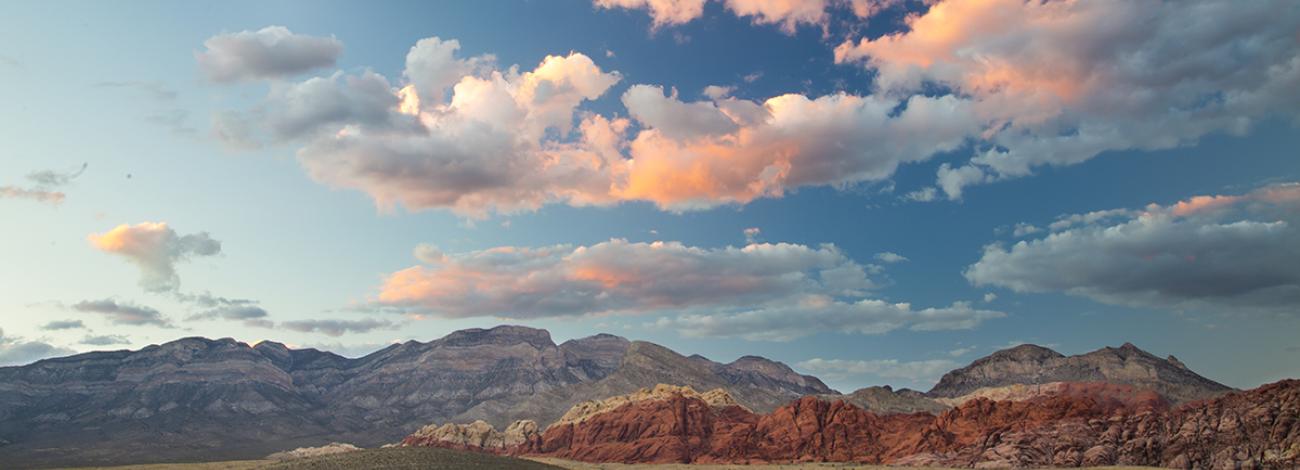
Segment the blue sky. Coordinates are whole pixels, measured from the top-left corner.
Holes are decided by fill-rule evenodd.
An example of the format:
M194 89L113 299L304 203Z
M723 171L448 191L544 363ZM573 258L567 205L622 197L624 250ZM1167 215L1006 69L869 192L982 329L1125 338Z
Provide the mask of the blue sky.
M1297 147L1297 13L1280 1L1233 9L1231 2L1120 4L1133 17L1155 21L1138 34L1055 33L1035 21L1066 15L1086 25L1112 2L1076 0L1060 11L1012 0L879 3L883 9L860 16L851 1L796 2L821 16L745 11L743 0L705 1L702 10L658 26L646 2L506 2L406 3L236 2L225 4L50 2L5 5L0 16L0 221L0 356L7 364L89 349L139 347L190 335L284 342L357 354L402 339L431 340L456 329L516 323L548 328L558 341L606 331L723 361L757 353L817 374L842 391L878 383L927 389L941 372L1013 343L1034 342L1071 354L1130 341L1159 355L1173 354L1208 377L1242 388L1299 374L1300 262L1294 182L1300 181ZM452 79L490 79L495 72L518 101L530 72L551 55L572 66L536 95L584 94L543 129L538 116L470 125L447 102L471 96L447 86L443 102L422 94L420 115L398 112L399 90L421 80L405 72L411 47L430 36L459 42ZM563 148L584 153L584 120L626 121L616 152L594 176L562 178L541 165ZM238 42L273 25L310 47L269 52L275 67L244 60L258 45ZM937 21L943 8L974 18L996 7L1013 11L1003 28ZM369 71L385 80L376 105L349 84ZM1212 27L1180 28L1182 17L1210 11L1223 19ZM238 138L217 132L224 116L238 116L252 131ZM955 45L922 41L941 26L965 32ZM1110 210L1108 217L1048 227L1073 215ZM1232 30L1271 8L1282 10L1257 27ZM327 97L294 87L320 76ZM201 58L233 60L225 78ZM967 167L973 176L956 185L942 176ZM477 139L479 124L509 128ZM297 53L309 65L288 71L289 56ZM1184 51L1214 39L1230 46ZM730 87L726 95L706 96L707 86ZM249 48L212 47L224 37ZM455 192L457 204L429 197ZM285 89L305 97L296 109ZM416 283L398 289L398 272ZM1042 44L1043 52L1007 44ZM525 110L547 111L539 98ZM1192 197L1225 196L1205 205ZM695 179L672 179L700 167ZM414 150L380 155L373 148ZM350 104L324 110L332 98Z

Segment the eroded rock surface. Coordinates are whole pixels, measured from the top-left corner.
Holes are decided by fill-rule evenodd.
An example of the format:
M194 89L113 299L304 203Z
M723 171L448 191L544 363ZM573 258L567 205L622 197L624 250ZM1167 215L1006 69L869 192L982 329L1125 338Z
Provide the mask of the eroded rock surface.
M484 448L494 452L541 455L593 462L655 463L857 462L873 464L946 466L976 468L1073 467L1111 465L1145 465L1175 468L1220 469L1254 468L1291 469L1300 465L1300 381L1289 380L1174 407L1154 391L1107 383L1068 384L1055 392L1017 401L995 401L979 396L941 413L875 414L841 400L829 401L809 395L766 414L757 414L735 405L716 406L688 392L669 392L653 399L624 401L616 408L587 415L583 420L553 424L537 439L510 448Z

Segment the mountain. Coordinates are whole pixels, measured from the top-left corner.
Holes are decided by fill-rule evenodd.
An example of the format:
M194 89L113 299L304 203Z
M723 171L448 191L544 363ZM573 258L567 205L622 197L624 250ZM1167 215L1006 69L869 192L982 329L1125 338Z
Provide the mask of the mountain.
M763 415L734 404L720 389L703 395L690 389L662 387L609 401L617 406L588 406L573 413L583 418L555 423L539 433L534 423L517 423L513 428L530 430L483 441L492 445L478 445L455 426L427 429L406 438L402 445L474 448L494 453L556 457L590 462L681 463L854 462L873 464L975 468L1017 468L1137 465L1177 468L1235 468L1290 469L1300 465L1300 381L1290 380L1174 407L1156 393L1121 384L1077 383L1056 393L1017 401L996 401L978 397L942 413L875 414L841 400L829 401L809 395ZM472 435L492 435L483 422Z
M880 414L886 414L926 412L936 413L949 409L949 406L928 396L921 392L904 388L896 390L887 385L866 387L845 395L818 395L824 400L832 401L837 400L842 400L868 411Z
M407 341L355 359L312 349L291 349L280 343L264 342L252 346L229 339L187 338L134 351L96 352L40 361L26 366L0 368L0 461L7 466L43 466L262 457L274 451L341 441L368 447L393 442L430 422L469 422L479 418L500 428L519 418L549 424L578 402L632 391L663 382L729 390L742 404L765 412L807 393L835 393L814 377L799 375L783 364L752 356L727 364L682 355L652 343L634 342L612 335L598 335L555 344L547 331L517 326L501 327L458 331L430 342Z
M1173 356L1163 359L1144 351L1128 342L1118 348L1107 347L1081 355L1065 356L1048 348L1027 344L995 352L964 367L945 374L927 394L933 397L954 398L975 393L990 393L992 389L1020 385L1036 385L1060 382L1100 382L1131 385L1138 388L1154 390L1168 400L1177 403L1215 397L1234 389L1196 374Z

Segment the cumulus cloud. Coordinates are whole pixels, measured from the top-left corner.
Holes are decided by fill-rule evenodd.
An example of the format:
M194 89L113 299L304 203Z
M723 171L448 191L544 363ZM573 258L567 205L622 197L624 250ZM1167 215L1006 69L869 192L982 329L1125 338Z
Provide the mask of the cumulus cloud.
M121 345L130 344L131 342L126 336L120 335L87 335L79 342L84 345L101 346Z
M979 133L983 150L965 165L941 167L937 181L950 198L960 198L965 186L1030 174L1036 166L1077 164L1108 150L1157 150L1192 144L1209 132L1244 133L1252 123L1273 117L1296 118L1300 103L1300 55L1294 32L1300 27L1300 12L1285 0L1244 3L1228 0L1199 0L1183 2L1132 2L1117 0L1026 1L1022 0L945 0L933 2L925 13L909 17L905 31L841 44L834 52L839 63L861 63L877 72L876 84L882 94L905 95L939 87L950 89L969 103L986 127Z
M6 185L0 186L0 199L6 198L15 199L26 199L56 205L61 204L66 198L66 194L57 189L65 186L84 172L88 164L83 163L77 170L68 171L42 170L28 174L26 178L31 182L33 186L24 187L12 185Z
M103 315L111 322L115 324L137 326L143 326L148 325L168 328L172 326L170 321L165 318L159 311L153 308L128 302L122 302L112 299L104 299L100 300L90 300L82 301L72 305L72 310Z
M175 291L181 282L175 270L175 264L199 256L213 256L221 252L221 243L204 232L194 234L180 235L165 223L157 222L146 222L134 225L120 225L102 234L91 234L88 238L92 245L102 251L123 256L141 269L140 285L147 291L156 292Z
M40 328L43 330L59 330L80 329L85 328L84 323L80 320L55 320L47 323Z
M702 16L705 0L593 0L593 5L598 8L607 9L621 8L626 9L643 9L648 11L652 18L654 27L658 28L669 25L684 24Z
M998 312L978 310L961 303L949 307L915 310L905 303L891 303L865 298L874 285L868 277L869 268L851 260L831 244L813 247L794 244L753 243L743 247L701 248L674 242L638 243L617 239L586 246L559 245L535 248L507 246L459 254L440 254L433 262L395 272L385 280L375 300L380 307L447 318L490 316L515 319L592 315L674 314L660 319L655 325L698 336L737 336L752 339L787 340L826 330L871 334L902 328L929 330L972 328L983 320L1003 316Z
M783 32L792 33L801 25L818 25L824 28L829 20L831 11L837 9L846 9L858 18L865 19L896 3L900 0L716 0L724 4L726 10L739 17L751 19L755 25L778 25ZM703 16L705 0L592 0L595 7L607 9L617 8L646 10L651 16L654 29L687 23Z
M386 320L366 319L359 320L302 320L281 322L279 326L295 331L310 333L318 332L333 337L338 337L348 333L363 333L378 329L390 329L397 327L395 323Z
M1159 308L1232 312L1274 312L1293 315L1300 303L1300 183L1286 183L1266 187L1241 195L1199 196L1165 206L1153 204L1144 208L1105 211L1059 218L1052 234L1007 245L987 245L980 260L966 269L965 276L976 285L1000 286L1019 292L1059 292L1086 297L1104 303Z
M20 337L6 336L4 331L0 328L0 366L7 366L24 365L41 359L67 355L75 353L73 350L38 341L29 341Z
M632 85L621 98L632 120L581 112L580 104L599 97L622 78L617 72L604 71L585 55L548 56L533 70L497 69L489 57L458 58L455 40L421 39L408 55L404 85L397 87L378 75L317 77L298 84L276 84L262 105L248 112L226 111L214 118L214 132L239 146L251 146L263 141L301 142L297 158L313 179L331 186L362 190L386 211L401 206L408 210L447 209L471 217L538 209L544 204L609 205L627 201L649 201L666 210L685 211L779 196L804 186L844 186L887 179L899 165L962 147L980 126L967 102L950 96L901 98L836 94L812 98L792 93L757 102L727 97L714 90L715 99L687 102L658 86Z
M834 380L857 379L901 379L916 383L934 383L944 374L958 366L955 361L944 359L909 361L902 361L895 359L854 360L813 358L796 364L798 368L808 373Z
M890 263L890 264L908 261L910 260L906 257L893 252L883 252L875 254L875 259L876 259L884 263Z
M296 132L277 135L281 138L313 136L298 153L299 160L313 178L331 186L359 189L370 195L381 208L390 209L400 204L410 210L445 208L467 215L483 215L492 210L504 212L535 209L548 202L564 201L577 205L610 203L611 170L621 166L617 134L627 123L612 122L599 117L586 118L581 125L583 137L579 142L562 142L553 137L571 132L578 104L598 97L620 79L619 74L603 72L586 55L548 56L532 71L482 69L487 59L429 59L425 39L409 54L406 75L413 82L397 90L383 90L382 78L374 75L376 99L367 99L367 112L314 113L296 121ZM439 98L450 82L452 93L449 101ZM439 51L456 50L441 41ZM269 101L280 102L273 91Z
M296 34L282 26L269 26L256 31L245 31L215 35L204 42L205 50L194 54L199 67L209 80L223 83L294 76L318 68L333 67L344 46L338 39Z

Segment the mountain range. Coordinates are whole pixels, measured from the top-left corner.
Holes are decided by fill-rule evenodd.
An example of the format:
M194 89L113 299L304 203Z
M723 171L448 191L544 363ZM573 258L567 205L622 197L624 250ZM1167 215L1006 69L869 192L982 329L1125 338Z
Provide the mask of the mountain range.
M518 326L502 327L462 330L430 342L407 341L355 359L313 349L293 349L271 341L250 345L229 339L186 338L133 351L94 352L39 361L26 366L0 368L0 462L13 466L44 466L253 458L296 447L346 442L368 447L395 442L429 423L466 423L480 420L501 430L517 420L531 420L544 426L559 420L572 406L664 384L724 390L741 408L767 414L804 396L847 402L877 413L940 412L978 395L1022 399L1063 382L1108 382L1154 391L1170 403L1212 397L1232 390L1192 372L1174 358L1161 359L1130 345L1067 357L1045 348L1027 345L998 352L948 374L929 393L876 386L841 395L815 377L800 374L784 364L752 355L724 364L697 355L685 356L659 345L602 334L555 344L548 331Z

